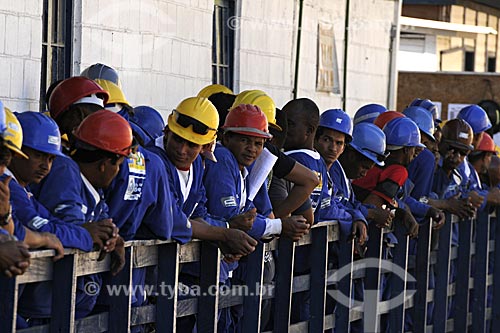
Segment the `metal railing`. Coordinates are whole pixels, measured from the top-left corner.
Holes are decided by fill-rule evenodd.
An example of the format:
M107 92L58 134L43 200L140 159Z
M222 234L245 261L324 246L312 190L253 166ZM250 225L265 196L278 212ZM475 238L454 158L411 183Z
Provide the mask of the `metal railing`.
M376 260L377 265L368 265L362 260L353 260L353 245L339 238L339 226L335 221L314 225L310 233L296 243L284 238L260 245L247 259L247 294L213 292L213 286L218 286L221 255L217 247L208 242L193 241L184 245L169 241L131 241L126 243L126 263L124 269L111 280L111 286L132 286L132 269L144 267L156 267L157 281L170 286L171 294L157 293L154 303L132 308L130 292L115 295L108 311L75 320L75 293L77 276L109 272L110 258L97 262L98 252L87 253L67 248L64 258L54 263L51 258L54 254L53 250L32 251L31 265L24 275L9 279L0 277L0 332L126 332L133 326L154 323L157 332L175 332L176 318L196 314L198 332L216 332L219 309L242 304L244 313L242 326L245 332L261 332L261 305L265 299L274 299L273 332L320 332L333 328L340 332L347 332L353 322L362 319L365 332L377 332L383 320L392 332L404 331L406 310L412 310L413 332L466 332L472 327L474 332L485 332L488 326L497 327L500 323L500 302L492 302L492 308L487 308L488 288L493 288L492 298L500 301L500 265L493 267L491 260L500 261L500 247L495 248L494 239L500 239L500 228L494 228L498 214L479 213L476 219L460 221L448 215L447 222L441 230L433 233L431 222L423 223L420 228L416 255L409 255L409 240L401 223L395 223L394 233L399 243L390 249L392 267L400 267L404 277L387 267L384 257L384 231L375 227L369 228L369 239L366 254L366 259ZM50 324L15 331L19 285L44 281L53 281L52 313ZM199 296L182 300L177 297L181 265L200 261ZM307 321L291 324L292 294L308 290L310 294L310 317ZM280 254L276 264L277 275L272 283L263 284L264 252L275 250ZM296 248L309 245L309 274L294 275L294 259ZM364 279L364 301L346 303L334 296L343 295L352 300L354 279ZM395 275L388 286L392 299L380 300L380 282L390 274ZM337 265L329 266L328 247L333 241L338 244ZM458 246L451 245L452 225L458 222L459 234ZM328 302L336 302L335 312L325 314ZM433 320L428 322L430 302L434 304ZM449 304L453 295L454 310L449 318ZM454 278L450 280L450 269L457 269ZM435 287L429 289L429 279L434 279ZM404 300L399 304L394 301L398 295ZM414 275L416 281L413 286L409 283Z

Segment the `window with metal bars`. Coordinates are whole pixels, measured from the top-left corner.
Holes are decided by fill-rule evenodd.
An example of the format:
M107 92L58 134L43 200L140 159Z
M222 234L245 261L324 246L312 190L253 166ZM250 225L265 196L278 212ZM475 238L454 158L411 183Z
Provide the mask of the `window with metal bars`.
M235 29L239 27L239 25L235 16L235 0L214 0L213 28L212 66L212 82L224 85L233 90L234 58L234 43Z
M72 23L73 17L73 1L69 0L43 0L43 8L42 53L41 75L40 94L40 107L42 110L46 108L46 94L47 88L54 82L67 78L71 75L72 56L72 35L73 27Z

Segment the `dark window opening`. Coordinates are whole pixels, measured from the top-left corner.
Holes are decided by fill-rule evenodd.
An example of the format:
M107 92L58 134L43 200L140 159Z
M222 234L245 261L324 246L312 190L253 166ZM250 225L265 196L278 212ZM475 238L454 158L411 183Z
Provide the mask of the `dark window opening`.
M465 62L464 71L474 71L475 57L475 56L474 52L470 52L466 51L465 54Z
M222 84L233 90L234 56L234 32L239 26L238 18L235 17L235 0L215 0L213 20L213 37L212 60L212 79L213 83Z
M488 57L487 62L487 71L490 72L496 72L496 57Z
M53 82L70 77L71 73L72 37L73 4L71 0L43 0L42 47L40 97L40 110L46 110L45 98L46 90Z

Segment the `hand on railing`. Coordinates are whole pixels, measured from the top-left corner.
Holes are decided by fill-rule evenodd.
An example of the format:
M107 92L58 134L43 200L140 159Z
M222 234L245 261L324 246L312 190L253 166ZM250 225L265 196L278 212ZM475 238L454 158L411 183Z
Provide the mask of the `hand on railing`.
M480 208L484 200L484 197L480 195L475 191L470 191L468 194L469 203L476 209Z
M110 255L111 256L110 269L111 274L114 276L120 272L123 268L125 264L125 254L124 241L122 237L120 236L116 236L114 242L114 248ZM102 250L101 255L103 252L105 256L106 252L103 251Z
M282 226L282 230L281 234L293 240L294 241L298 241L303 235L308 234L310 229L310 225L308 224L306 219L302 216L294 215L295 216L281 218Z
M242 231L237 229L221 229L224 234L224 241L219 243L219 247L226 258L231 258L231 261L238 260L241 256L245 256L253 252L258 243L257 241L246 233Z
M396 211L396 216L397 220L395 221L401 221L407 230L407 234L410 238L414 238L418 236L419 226L418 222L417 222L412 214L408 211L406 209L398 208Z
M438 230L444 225L446 218L445 220L445 215L443 211L439 209L435 208L431 206L428 210L426 216L427 217L432 219L433 225L434 226L432 226L434 230Z
M366 241L367 237L367 228L365 222L363 221L357 220L359 221L354 221L352 224L351 233L348 239L348 241L352 240L356 240L357 241L359 245L363 245Z
M58 237L54 234L47 232L41 232L43 233L38 233L40 237L40 240L39 247L43 248L54 249L55 251L55 256L53 257L53 261L56 261L64 257L64 248L61 242Z
M112 252L115 246L116 238L118 235L118 229L111 219L105 219L95 222L88 222L82 225L90 234L92 238L94 246L99 250L103 250L106 252Z
M476 210L467 198L459 198L461 194L454 195L455 196L445 200L445 204L443 210L444 210L452 214L457 215L461 219L467 219L472 218L475 214Z
M238 229L244 231L249 231L252 227L255 220L257 214L256 209L257 208L252 208L246 212L232 217L229 220L230 227L234 229Z
M13 240L11 237L4 235L0 235L0 272L4 274L5 276L10 277L23 274L30 265L30 255L29 250L27 245L22 242Z
M378 208L373 208L368 210L368 219L374 222L377 227L382 228L386 228L391 226L392 225L392 221L394 217L394 212L389 208L380 208L376 207Z

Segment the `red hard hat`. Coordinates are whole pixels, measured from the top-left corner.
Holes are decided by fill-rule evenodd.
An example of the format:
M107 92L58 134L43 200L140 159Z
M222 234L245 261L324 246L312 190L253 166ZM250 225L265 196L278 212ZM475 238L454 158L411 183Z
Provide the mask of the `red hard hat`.
M406 116L403 113L395 111L387 111L382 113L374 120L374 124L380 128L381 129L383 129L386 124L390 121L397 118L404 117Z
M493 140L489 134L488 133L484 133L482 139L475 150L476 151L487 152L496 153L495 146L495 144Z
M228 131L255 137L272 138L272 134L269 134L267 118L258 106L247 104L240 104L230 111L227 116L223 127L224 131Z
M132 130L128 122L121 116L111 111L103 109L91 114L84 119L81 123L73 132L74 137L78 140L102 150L114 153L119 155L126 156L130 155L132 142L133 141Z
M103 105L105 105L109 97L108 91L106 91L94 81L84 77L77 76L66 79L56 86L51 95L49 101L49 108L50 114L53 119L56 119L73 104L84 97L94 94L98 97L103 99Z

